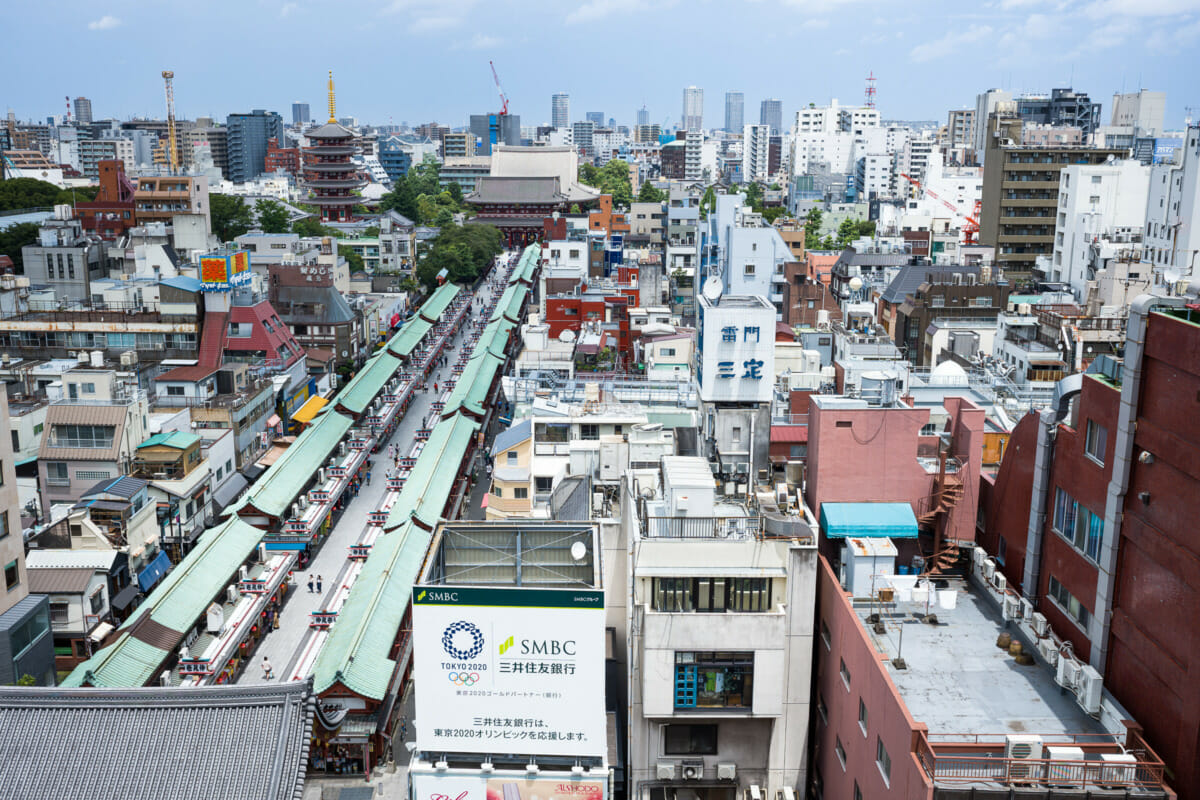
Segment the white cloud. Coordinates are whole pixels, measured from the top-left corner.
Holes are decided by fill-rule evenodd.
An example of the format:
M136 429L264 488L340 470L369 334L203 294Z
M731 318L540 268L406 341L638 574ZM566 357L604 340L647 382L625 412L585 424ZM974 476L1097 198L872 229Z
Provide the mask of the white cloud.
M100 30L109 30L118 27L121 23L120 19L111 15L105 15L100 18L89 22L87 26L89 30L97 31Z
M939 39L918 45L910 51L910 59L915 62L920 63L931 61L945 56L954 55L964 46L978 42L991 36L993 32L992 27L987 25L972 25L961 31L951 31Z
M566 16L567 24L576 24L596 21L620 12L631 12L639 8L643 4L638 0L588 0Z
M1000 5L1000 9L1009 10L1034 6L1041 6L1045 5L1044 0L1001 0Z
M287 17L298 8L297 4L294 2L285 2L280 8L279 15L284 18Z
M460 44L456 45L451 49L489 50L500 47L505 42L501 38L493 36L476 33L467 44Z
M1093 18L1127 17L1165 17L1200 12L1200 0L1095 0L1084 8L1084 13Z
M461 17L449 16L427 16L416 18L409 27L410 32L420 33L446 29L458 26L462 21Z

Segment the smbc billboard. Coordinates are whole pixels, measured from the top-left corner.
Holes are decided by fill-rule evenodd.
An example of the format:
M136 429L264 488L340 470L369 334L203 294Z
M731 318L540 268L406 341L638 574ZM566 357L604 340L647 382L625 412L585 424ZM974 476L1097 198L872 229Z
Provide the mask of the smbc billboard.
M602 591L559 589L419 587L413 589L414 663L417 745L421 751L603 757L606 752L604 693L604 607Z

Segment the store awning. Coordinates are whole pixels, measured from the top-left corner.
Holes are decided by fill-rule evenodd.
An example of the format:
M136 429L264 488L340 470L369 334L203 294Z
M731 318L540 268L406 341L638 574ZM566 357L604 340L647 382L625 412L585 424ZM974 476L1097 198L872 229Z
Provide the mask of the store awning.
M107 622L102 622L87 636L90 640L97 643L102 642L105 637L113 630L113 625Z
M222 510L235 500L242 491L249 485L249 481L240 473L235 473L213 493L213 498L218 511Z
M149 591L170 569L172 565L165 551L160 550L157 556L140 570L138 576L138 584L143 592Z
M897 538L916 538L918 534L917 521L911 505L907 503L886 502L874 503L834 503L826 502L821 504L820 517L820 527L828 538L876 538L880 537Z
M276 414L272 414L268 419L266 424L268 428L275 428L281 424L281 418Z
M305 424L310 423L316 415L329 401L320 396L315 395L307 400L292 416L292 421Z
M118 611L122 611L129 607L138 594L138 588L137 584L131 583L115 594L111 602L112 607Z

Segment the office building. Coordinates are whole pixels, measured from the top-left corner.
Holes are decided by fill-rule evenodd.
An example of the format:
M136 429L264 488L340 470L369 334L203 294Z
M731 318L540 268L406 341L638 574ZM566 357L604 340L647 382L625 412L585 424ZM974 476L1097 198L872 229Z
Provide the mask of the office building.
M650 122L648 109L643 105L636 113L636 124L639 126L649 125Z
M572 139L575 150L585 159L595 158L596 153L594 143L595 123L589 120L574 123L572 127Z
M992 113L997 112L997 104L1012 102L1013 96L1010 91L993 88L977 95L974 118L975 122L974 139L973 146L976 152L977 161L982 164L985 156L986 146L985 140L986 136L988 121Z
M993 114L987 121L987 128L980 233L980 244L996 247L996 263L1011 280L1027 279L1033 276L1038 257L1052 255L1059 198L1060 173L1068 164L1103 164L1109 157L1122 158L1128 153L1122 149L1102 149L1079 146L1049 147L1032 147L1022 144L1023 118L1002 112Z
M681 120L681 128L685 130L695 130L699 131L703 129L703 89L695 86L689 86L683 90L683 98Z
M1112 126L1131 128L1134 136L1145 137L1159 137L1163 132L1166 96L1165 92L1150 91L1143 89L1136 93L1114 94L1111 121Z
M1184 145L1176 155L1177 163L1161 163L1152 165L1149 197L1146 214L1145 243L1145 260L1153 264L1156 270L1171 275L1172 279L1194 275L1197 256L1200 252L1200 126L1192 125L1185 133Z
M776 136L781 134L783 126L782 107L782 101L778 99L764 99L760 105L760 124L764 124L769 126L771 135Z
M974 148L975 132L976 111L972 109L956 109L949 111L947 129L947 145L951 148Z
M310 122L310 107L308 103L294 102L292 105L292 124L295 126L300 126Z
M591 112L586 112L585 116L585 120L594 124L596 128L604 127L604 115L602 111L593 111Z
M494 114L470 115L469 131L476 139L476 155L491 155L493 146L498 145L520 146L521 142L520 115Z
M749 124L743 127L742 172L743 180L747 182L754 181L764 181L769 174L769 157L770 129L768 125L762 124L757 125Z
M564 92L552 94L551 127L558 129L565 128L570 125L569 106L569 94Z
M77 125L90 125L93 121L92 105L90 99L81 96L74 99L74 107L75 121Z
M475 155L475 138L468 132L460 132L458 133L444 133L442 140L442 159L471 157Z
M1069 88L1052 89L1051 95L1027 95L1016 98L1018 116L1029 123L1037 123L1055 126L1078 127L1086 138L1096 131L1100 124L1101 104L1091 102L1087 93L1075 91Z
M271 138L282 140L283 136L282 117L277 113L255 108L251 113L229 114L226 119L228 172L230 180L235 183L248 182L264 173L268 143Z
M725 93L725 106L724 131L731 133L736 133L742 130L744 123L744 92L736 90L732 90Z

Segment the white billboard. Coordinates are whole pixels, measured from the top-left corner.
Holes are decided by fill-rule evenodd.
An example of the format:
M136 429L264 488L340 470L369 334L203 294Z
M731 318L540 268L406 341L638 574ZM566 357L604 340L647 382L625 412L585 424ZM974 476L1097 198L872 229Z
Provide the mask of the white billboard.
M413 591L414 663L417 745L420 751L492 754L548 755L603 757L606 753L604 613L603 592L589 590L506 588L415 587Z
M523 774L499 773L489 776L478 774L433 774L413 772L411 776L412 794L411 800L604 800L607 796L607 779L583 778L565 775L558 777L530 777Z

